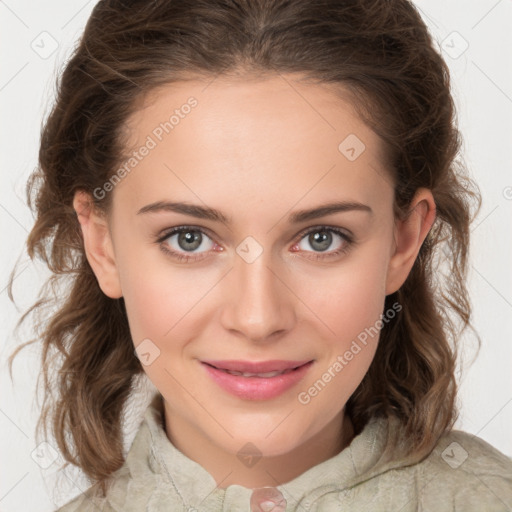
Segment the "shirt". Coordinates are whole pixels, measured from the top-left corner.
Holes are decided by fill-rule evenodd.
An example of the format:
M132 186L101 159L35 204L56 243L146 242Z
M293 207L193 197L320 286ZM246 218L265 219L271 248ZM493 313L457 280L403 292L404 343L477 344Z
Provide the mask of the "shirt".
M187 457L170 442L165 432L162 396L158 394L151 402L145 412L123 466L115 472L106 497L96 495L93 486L60 508L56 512L142 512L215 512L219 511L254 512L340 512L344 511L401 512L423 511L512 512L512 460L478 437L453 429L442 436L432 452L422 460L413 462L405 456L386 457L389 436L400 435L401 426L396 418L372 418L344 450L329 459L314 466L292 480L282 485L252 489L233 484L224 489L218 488L214 479L201 465Z

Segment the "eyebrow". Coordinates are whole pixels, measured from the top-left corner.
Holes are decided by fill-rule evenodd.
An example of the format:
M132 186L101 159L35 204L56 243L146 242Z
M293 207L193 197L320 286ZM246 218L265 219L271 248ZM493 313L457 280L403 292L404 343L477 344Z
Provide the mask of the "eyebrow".
M146 213L173 212L179 213L203 219L219 222L226 225L230 223L229 218L217 209L179 202L159 201L145 206L138 210L137 215ZM299 210L293 213L289 216L289 223L296 224L340 212L357 211L365 212L372 215L373 211L369 206L358 202L350 201L341 201L324 204L312 209Z

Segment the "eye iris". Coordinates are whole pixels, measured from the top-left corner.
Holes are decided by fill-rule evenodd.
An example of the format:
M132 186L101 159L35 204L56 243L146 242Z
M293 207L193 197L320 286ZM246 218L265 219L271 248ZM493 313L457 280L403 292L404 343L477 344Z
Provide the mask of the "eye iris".
M313 247L320 251L324 251L328 249L332 242L332 234L327 231L317 231L319 232L312 233L309 237L309 241ZM315 244L319 244L320 246L315 247Z
M201 244L202 240L202 235L198 232L187 231L179 233L178 238L178 243L183 250L194 250L198 248Z

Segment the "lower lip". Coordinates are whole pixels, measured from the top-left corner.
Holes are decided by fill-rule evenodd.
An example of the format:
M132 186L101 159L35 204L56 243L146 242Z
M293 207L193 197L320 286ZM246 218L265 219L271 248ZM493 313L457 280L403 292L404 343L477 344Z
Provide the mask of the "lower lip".
M304 377L313 363L312 360L297 369L287 373L268 378L254 377L246 377L230 374L222 370L217 369L209 365L202 363L210 377L224 390L240 398L248 400L268 400L276 397L282 394L295 385Z

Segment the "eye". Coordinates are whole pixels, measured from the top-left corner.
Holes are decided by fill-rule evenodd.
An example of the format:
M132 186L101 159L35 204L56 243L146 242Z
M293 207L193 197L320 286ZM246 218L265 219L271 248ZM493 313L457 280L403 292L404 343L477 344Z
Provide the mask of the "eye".
M201 228L190 226L179 226L168 231L156 240L162 251L170 257L179 261L198 261L208 257L209 252L213 250L222 251L223 249ZM342 254L347 252L354 243L352 237L338 228L323 226L310 228L299 235L299 241L292 246L292 252L299 252L312 253L305 258L316 260L320 260L338 257ZM307 244L311 247L312 251L308 249Z
M306 252L314 252L311 256L315 260L335 257L347 252L353 243L353 238L339 229L323 226L310 228L305 232L301 233L301 240L292 247L293 251L301 250ZM311 251L307 248L308 244L314 250ZM331 247L335 244L334 248Z
M197 228L185 226L175 228L168 232L158 240L161 248L164 252L179 260L198 260L203 258L212 248L216 246L215 242L208 236L204 230Z

